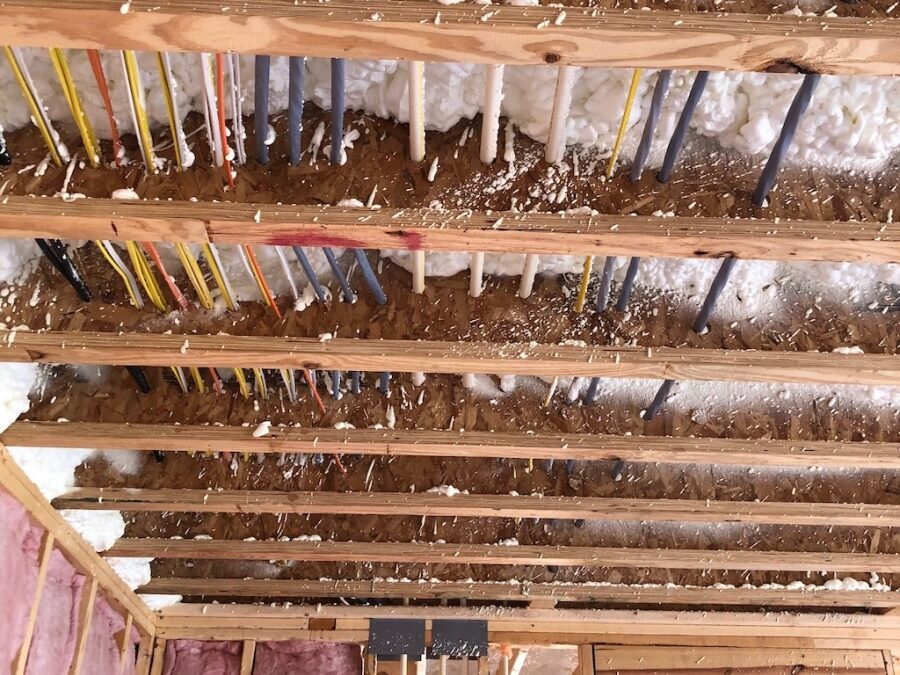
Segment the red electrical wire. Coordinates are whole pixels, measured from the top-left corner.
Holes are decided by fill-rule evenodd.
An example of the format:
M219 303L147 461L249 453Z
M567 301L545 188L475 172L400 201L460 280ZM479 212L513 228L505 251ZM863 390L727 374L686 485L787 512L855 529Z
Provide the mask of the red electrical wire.
M111 99L108 88L99 53L97 50L86 50L89 61L101 95L108 118L112 139L114 155L114 160L116 167L120 166L120 157L121 143L117 123L113 111Z

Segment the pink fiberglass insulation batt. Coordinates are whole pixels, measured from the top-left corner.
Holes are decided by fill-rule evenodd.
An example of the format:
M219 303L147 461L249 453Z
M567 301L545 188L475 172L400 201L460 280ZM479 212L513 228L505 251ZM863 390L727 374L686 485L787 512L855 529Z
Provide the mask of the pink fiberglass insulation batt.
M114 634L124 629L124 620L117 612L113 610L105 599L98 596L95 604L88 642L85 652L82 673L113 674L119 673L120 650ZM134 675L135 658L126 658L125 668L120 672L124 675ZM139 639L136 631L132 630L131 641L132 645ZM130 654L135 654L132 647Z
M261 643L257 646L253 671L255 675L355 675L361 672L362 666L361 648L357 645L350 644L295 640L291 641Z
M239 675L241 658L242 642L214 641L175 640L167 642L165 656L164 675Z
M254 675L358 675L362 668L361 651L359 645L295 640L260 643L256 648L253 671ZM212 641L176 640L167 642L164 675L239 675L243 643L235 641Z
M39 539L35 547L27 513L20 503L5 493L0 492L0 570L4 572L0 576L0 632L4 639L0 640L0 664L11 664L21 645L36 585Z

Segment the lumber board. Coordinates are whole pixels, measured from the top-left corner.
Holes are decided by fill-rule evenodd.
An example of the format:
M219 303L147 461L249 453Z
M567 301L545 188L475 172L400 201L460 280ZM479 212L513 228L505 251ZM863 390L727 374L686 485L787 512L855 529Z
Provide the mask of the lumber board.
M155 578L139 589L140 593L172 595L221 597L300 598L352 598L441 600L459 599L493 601L532 601L538 599L550 599L560 602L607 604L792 607L852 607L883 608L900 606L900 593L873 591L793 591L769 589L681 588L555 583L516 584L483 582L448 582L332 581L291 579Z
M708 647L698 648L684 648L656 647L648 649L636 649L628 647L594 646L594 656L598 671L678 671L702 669L756 669L780 666L796 666L802 669L824 668L847 669L862 669L884 673L884 658L882 653L876 650L760 649L737 649Z
M817 441L583 434L566 434L506 432L396 430L271 427L266 435L254 437L252 428L237 426L37 422L19 421L0 434L0 442L12 446L31 447L94 448L151 451L216 451L282 453L327 453L396 456L426 456L493 457L515 459L561 459L710 464L900 469L900 442Z
M900 554L772 551L671 549L582 547L525 545L401 543L397 542L310 542L248 541L213 539L178 540L150 538L123 538L103 554L109 556L220 560L299 560L317 562L367 562L396 564L411 563L564 566L755 571L832 572L900 572Z
M765 70L781 62L817 72L892 75L900 73L900 46L895 20L887 18L840 18L758 14L682 13L671 11L631 12L626 10L568 7L561 21L559 7L487 7L466 4L440 7L414 0L332 0L325 4L310 0L288 3L278 0L258 0L225 7L217 0L195 0L188 4L170 0L129 0L124 14L119 0L6 0L0 7L0 43L44 47L132 49L150 51L221 51L293 55L299 44L305 56L491 63L738 70ZM104 25L104 34L99 37L92 27Z
M862 527L900 527L900 506L855 503L730 501L675 499L654 499L492 494L457 494L451 497L430 493L232 490L101 488L76 488L52 501L57 509L116 510L136 512L259 513L290 513L395 515L633 521L711 522Z
M55 331L37 332L0 330L0 360L33 363L72 363L90 365L112 365L282 368L347 371L510 374L555 377L600 377L700 381L774 382L812 384L900 385L900 358L894 355L681 348L649 348L512 343L456 342L338 338L330 339L283 337Z
M69 675L80 675L88 642L97 594L98 582L94 576L85 581L85 585L82 589L78 615L77 631L75 649L70 667L68 671Z
M31 603L22 641L10 672L14 675L24 675L36 626L38 614L49 569L50 557L54 548L55 538L52 532L46 530L40 553L38 569L35 584L34 596Z
M132 640L132 633L133 617L129 612L125 618L125 624L121 632L122 637L119 647L120 652L119 661L119 673L125 673L126 664L130 659L133 667L134 665L135 652Z
M132 591L97 553L57 512L13 460L5 446L0 441L0 488L4 489L23 505L36 523L54 535L57 548L62 551L77 570L89 578L97 581L106 592L103 597L121 614L131 613L142 632L153 634L156 617L141 599Z
M363 627L372 618L475 619L488 621L489 641L507 644L584 644L588 643L729 646L856 649L886 649L891 641L900 638L900 626L896 617L855 613L839 614L814 614L783 612L728 612L641 610L538 610L503 608L385 607L371 606L299 605L280 607L180 603L160 610L158 621L159 634L168 638L189 637L212 633L234 639L234 635L243 634L245 638L268 639L274 634L286 639L310 617L360 620Z
M501 212L407 208L364 209L333 206L274 205L213 202L116 200L91 198L67 202L58 199L9 196L0 201L0 235L5 236L208 243L226 243L446 251L676 257L681 258L718 258L732 256L744 259L885 263L900 262L900 234L878 222L785 220L767 216L753 219L676 216L672 217Z
M254 668L254 661L256 645L256 640L248 639L243 641L241 654L240 675L251 675Z

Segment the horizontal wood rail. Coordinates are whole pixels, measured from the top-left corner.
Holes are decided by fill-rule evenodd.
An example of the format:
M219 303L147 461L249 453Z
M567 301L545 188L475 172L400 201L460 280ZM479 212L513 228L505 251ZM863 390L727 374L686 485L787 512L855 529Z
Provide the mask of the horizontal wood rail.
M596 646L595 658L601 673L625 673L635 675L666 672L672 675L696 675L699 671L704 673L791 674L818 672L847 675L885 675L885 653L877 650L850 650L756 649L736 650L725 648L689 648L655 647L647 649L613 646Z
M370 562L396 564L410 563L565 566L749 571L838 572L900 572L900 555L889 554L720 550L616 548L521 545L401 543L397 542L285 542L190 539L123 538L104 554L110 556L221 560L296 560L326 562Z
M8 196L0 200L0 236L171 241L367 248L487 252L718 258L728 256L749 259L885 263L900 262L900 235L878 222L796 221L768 218L752 219L559 214L420 209L369 209L328 206L284 206L214 202L182 202L87 199L65 202L58 199Z
M498 582L443 582L337 581L278 579L156 578L137 590L141 593L192 596L288 598L339 598L418 599L422 600L455 599L494 601L605 603L610 604L730 606L779 606L891 608L900 606L900 593L875 591L795 591L766 589L629 586L555 583L517 584Z
M724 612L644 610L503 609L422 607L355 607L320 605L299 605L288 607L260 607L247 605L179 604L159 610L158 636L166 638L237 639L253 637L257 639L287 639L299 635L328 639L326 632L310 636L309 619L333 619L337 630L358 631L364 641L369 620L374 618L475 619L488 621L489 641L510 644L583 644L590 643L723 646L852 649L888 649L900 639L900 617L887 615L845 614L809 614L785 612Z
M6 0L0 7L0 43L24 46L127 49L154 51L218 51L294 55L300 45L305 56L524 64L567 64L615 67L658 67L725 70L764 70L782 62L822 73L900 74L900 44L895 19L753 14L685 13L656 9L648 12L568 6L561 20L559 7L483 6L466 4L440 7L416 0L332 0L326 4L311 0L291 4L276 0L262 0L223 7L219 0L195 0L188 5L174 0L130 0L123 14L120 0ZM102 38L91 30L96 26L105 26Z
M117 510L140 512L270 513L354 514L599 520L701 522L872 527L900 527L900 505L891 505L793 502L754 502L670 499L652 499L472 494L459 494L451 497L425 493L333 492L295 492L252 490L135 489L122 488L78 488L54 500L53 505L60 509Z
M292 338L283 337L56 331L0 331L0 361L102 365L299 368L347 371L510 374L544 376L583 376L712 381L772 382L832 384L900 385L900 357L894 355L678 348L655 348L393 340Z
M54 535L54 544L66 557L77 571L87 577L89 583L92 578L102 588L104 597L113 607L124 615L131 614L134 622L145 634L154 632L155 616L144 603L119 577L97 553L47 501L38 489L18 466L4 445L0 442L0 489L7 492L24 506L35 523Z
M129 450L266 452L285 453L327 453L396 456L500 457L514 459L623 460L641 462L783 466L824 466L850 468L900 469L900 443L711 438L585 434L521 433L502 432L397 430L271 427L266 435L253 437L253 427L195 425L32 422L19 421L0 434L0 441L10 446L120 449Z

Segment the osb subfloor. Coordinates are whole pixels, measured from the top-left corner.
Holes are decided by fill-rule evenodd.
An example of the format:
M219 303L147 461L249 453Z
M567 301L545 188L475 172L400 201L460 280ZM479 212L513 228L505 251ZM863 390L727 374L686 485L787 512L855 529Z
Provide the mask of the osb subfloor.
M467 298L467 275L429 280L424 296L409 293L409 274L387 262L380 276L391 302L378 308L355 275L360 300L352 306L338 301L293 313L283 299L285 319L279 322L259 303L244 303L239 312L216 317L197 309L171 317L128 308L119 282L88 245L78 258L99 299L84 306L45 264L2 311L7 324L75 330L122 330L310 336L328 332L347 337L558 342L565 339L657 345L829 351L852 343L869 352L896 353L900 331L887 299L875 308L826 305L786 292L791 311L733 321L715 318L707 335L690 332L688 314L668 295L639 290L630 313L572 313L570 295L578 279L541 278L527 301L516 296L517 279L491 279L482 299ZM36 396L28 419L79 421L254 424L260 421L330 427L341 421L361 427L388 423L392 407L398 428L586 432L802 439L825 438L898 440L900 431L894 416L832 409L825 400L809 407L777 401L735 402L723 411L703 415L666 409L652 422L641 421L639 407L603 400L591 408L567 403L562 392L544 407L544 390L529 386L490 400L463 388L458 377L431 376L418 388L405 376L395 377L389 397L375 391L371 376L362 394L332 401L320 387L328 411L322 416L301 385L301 401L289 404L271 372L269 401L244 401L232 387L222 396L180 393L159 368L149 370L153 392L140 396L122 369L111 369L100 379L62 367ZM429 139L429 156L440 155L436 182L426 181L427 168L407 162L405 126L353 116L363 134L343 168L304 164L292 170L276 159L285 152L281 133L269 168L241 167L236 192L224 192L220 172L207 169L200 140L198 166L185 174L145 177L140 169L77 169L67 190L105 198L118 187L134 187L143 197L332 203L344 198L366 199L377 182L376 203L393 206L430 204L501 209L516 203L527 208L558 208L548 194L566 188L565 204L586 204L610 213L669 211L707 215L754 215L748 196L759 170L749 162L716 154L712 161L690 157L671 184L659 185L649 172L637 186L620 176L607 185L598 180L604 163L583 157L578 178L571 169L564 179L549 179L538 144L517 138L518 173L508 180L502 162L482 172L476 141L457 143L471 122ZM170 453L159 464L150 458L137 476L121 476L98 458L79 469L78 482L84 486L183 487L410 491L447 483L474 493L531 493L659 498L801 500L900 503L900 484L892 471L818 472L637 464L628 466L621 482L612 480L610 462L577 464L574 472L540 462L439 458L343 458L346 476L327 457L301 465L292 457L219 459ZM432 541L493 543L513 536L521 543L730 549L900 552L900 542L892 529L609 523L546 522L444 518L142 514L130 518L128 536L208 535L239 539L319 534L323 539L366 541ZM155 575L368 578L372 576L677 583L822 581L821 575L710 573L663 570L525 568L451 565L290 564L156 561ZM885 219L888 208L900 212L900 198L882 178L836 177L813 171L791 171L773 197L772 210L782 217ZM7 192L53 194L62 188L64 172L51 167L41 179L22 168L43 158L26 133L9 135L17 164L0 175ZM309 115L304 137L308 139L321 114Z

